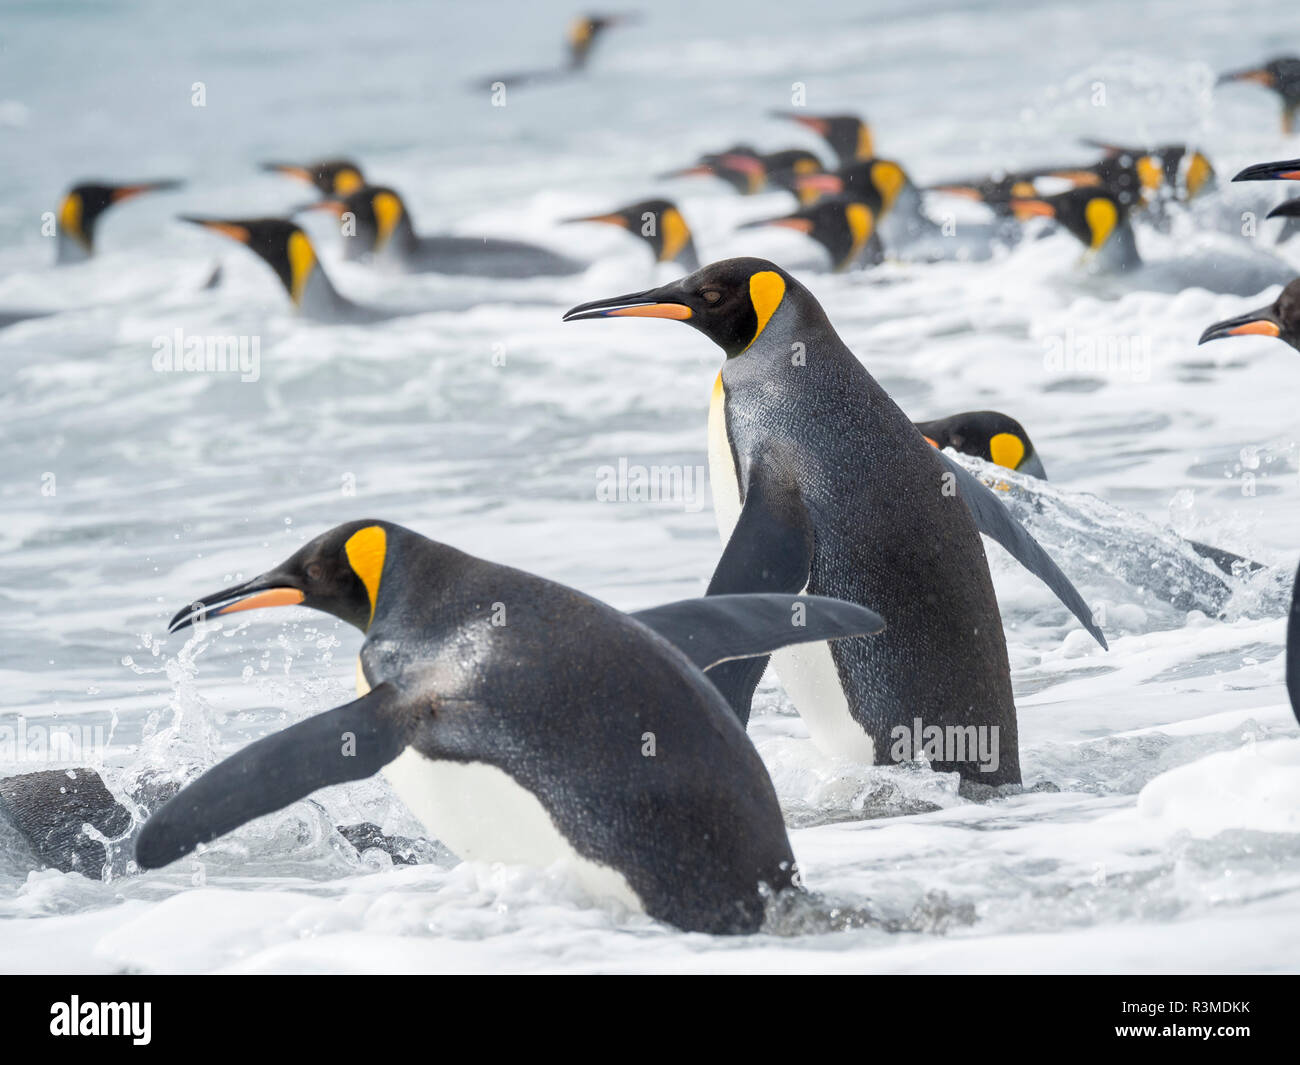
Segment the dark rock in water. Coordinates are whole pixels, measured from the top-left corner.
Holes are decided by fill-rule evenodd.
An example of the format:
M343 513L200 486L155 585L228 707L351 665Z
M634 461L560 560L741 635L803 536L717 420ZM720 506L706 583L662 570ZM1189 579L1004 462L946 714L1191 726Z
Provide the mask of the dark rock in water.
M0 779L0 816L19 832L43 867L52 867L64 872L79 872L98 880L107 859L105 845L88 833L85 826L90 826L108 840L120 836L132 825L132 815L112 796L94 769L81 768L43 771Z
M369 849L379 849L388 854L395 864L413 865L418 864L453 864L457 859L441 844L422 838L413 838L386 835L377 824L369 822L362 823L338 826L337 830L360 854Z

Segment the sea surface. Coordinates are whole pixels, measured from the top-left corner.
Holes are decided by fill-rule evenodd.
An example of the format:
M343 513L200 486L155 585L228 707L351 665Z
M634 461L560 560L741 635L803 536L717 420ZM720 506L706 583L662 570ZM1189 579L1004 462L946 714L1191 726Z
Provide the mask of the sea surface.
M918 420L981 407L1006 411L1026 425L1051 478L1045 496L1071 520L1033 527L1102 618L1111 646L1103 653L1040 585L989 544L1016 687L1026 793L981 804L926 768L860 766L821 754L772 676L761 687L750 731L774 778L815 906L744 939L688 935L584 895L569 873L439 860L408 866L350 848L333 827L367 820L406 837L421 830L380 779L329 789L164 870L140 876L110 862L103 879L31 869L17 851L0 851L0 969L12 971L1295 971L1300 953L1300 735L1282 684L1285 613L1300 546L1300 357L1282 342L1254 336L1195 346L1205 325L1275 298L1218 294L1241 259L1300 265L1300 245L1272 247L1275 222L1241 235L1286 189L1226 182L1244 164L1300 155L1300 140L1280 134L1276 100L1257 86L1212 87L1215 73L1261 61L1300 41L1300 9L1283 3L1162 0L1021 4L948 0L656 3L599 42L584 76L510 89L501 107L475 82L505 72L559 65L568 3L194 4L8 1L0 28L0 306L60 312L0 331L0 726L86 729L103 779L122 797L149 774L193 773L261 735L350 699L359 634L319 613L252 613L167 637L167 619L191 599L262 571L335 523L374 516L634 609L703 592L720 549L708 494L657 502L603 501L597 489L610 466L705 466L705 415L721 353L696 332L665 321L561 324L566 307L673 278L624 232L560 220L663 194L680 203L704 260L758 254L788 267L812 288L846 342L901 406ZM790 209L785 193L743 198L713 180L654 177L733 143L823 149L809 132L766 116L802 90L809 112L855 111L870 118L880 153L902 161L920 185L1014 166L1092 161L1079 139L1200 144L1221 176L1211 208L1137 235L1150 264L1175 263L1196 282L1177 289L1085 276L1074 238L1056 231L982 263L888 264L850 277L822 274L820 250L795 232L735 228ZM591 262L575 277L523 281L391 276L344 261L329 218L305 218L336 287L358 300L400 307L455 306L364 327L299 321L269 268L240 246L175 220L183 212L242 218L285 213L315 193L256 164L347 154L404 194L420 231L521 237ZM184 178L184 190L132 200L101 220L96 259L56 270L42 219L74 180ZM257 376L155 371L155 342L176 333L257 338ZM1183 537L1230 549L1267 567L1207 590ZM11 749L0 776L52 768Z

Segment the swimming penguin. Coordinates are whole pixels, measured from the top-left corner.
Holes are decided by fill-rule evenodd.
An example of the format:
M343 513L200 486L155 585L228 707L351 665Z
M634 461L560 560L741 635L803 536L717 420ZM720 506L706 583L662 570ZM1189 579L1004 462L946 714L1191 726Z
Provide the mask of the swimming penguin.
M722 152L704 154L693 166L661 175L661 179L689 176L714 176L726 182L741 195L755 195L774 187L789 191L804 203L810 203L822 194L821 190L803 183L801 179L825 171L817 155L802 149L790 149L762 154L748 145L737 145Z
M708 588L709 595L761 592L812 593L875 606L888 621L888 629L870 640L852 639L773 655L780 678L821 749L840 756L877 764L925 756L936 769L989 785L1020 782L1016 717L1000 616L979 533L986 531L1053 588L1104 647L1104 638L1072 585L993 494L958 463L931 447L840 339L812 294L788 273L764 259L739 258L720 261L664 287L583 304L565 314L566 321L608 317L649 317L682 320L718 344L727 356L714 386L709 418L709 457L716 515L726 547ZM921 752L899 739L919 720L950 735L973 726L989 729L1001 748L997 767L980 766L954 748ZM715 679L743 723L766 662L759 658L714 669Z
M1255 335L1274 337L1300 351L1300 277L1289 282L1272 304L1216 323L1206 328L1198 341L1198 345L1232 336Z
M855 266L875 265L884 259L884 251L876 230L874 213L868 205L842 197L825 198L790 215L753 221L738 227L744 229L773 226L793 229L809 236L825 248L830 258L832 272L844 272Z
M699 268L699 263L692 233L681 212L674 203L665 199L649 199L607 213L566 219L566 223L594 222L615 225L644 240L653 252L657 263L674 262L690 272Z
M309 238L297 225L284 219L270 218L243 220L226 220L182 215L180 220L203 227L247 246L264 260L276 273L289 296L296 311L307 318L330 323L364 323L378 321L418 312L385 309L358 304L339 293L328 277Z
M84 183L73 186L65 195L58 210L56 263L63 264L81 262L90 258L95 252L95 232L98 221L110 207L146 193L173 190L182 187L183 182L176 180L160 180L124 184Z
M982 203L1000 218L1013 218L1011 203L1013 198L1029 198L1039 195L1034 182L1038 175L1028 172L999 172L980 178L952 180L925 187L924 191L941 193Z
M364 186L340 198L328 198L308 206L312 209L330 210L341 216L350 213L353 227L343 240L344 257L353 260L372 256L375 264L413 273L426 272L504 278L571 275L583 271L587 265L542 247L520 241L483 237L446 235L418 235L403 198L393 189L381 186Z
M920 192L903 167L895 161L876 158L844 167L832 173L815 173L797 177L796 186L800 192L842 196L864 203L874 211L881 240L889 255L914 261L983 260L992 257L994 243L998 236L998 227L989 223L966 223L945 228L924 213Z
M1129 208L1111 191L1101 187L1078 187L1050 196L1012 199L1013 212L1024 222L1038 215L1054 219L1085 246L1083 262L1089 274L1123 276L1126 286L1159 291L1177 292L1189 287L1200 287L1218 293L1250 295L1289 279L1295 272L1279 259L1261 251L1242 252L1235 249L1215 249L1207 256L1185 256L1146 264L1141 257L1129 218Z
M1223 74L1218 77L1216 85L1234 82L1254 82L1272 90L1280 97L1282 104L1282 132L1289 135L1295 131L1295 119L1297 110L1300 106L1300 58L1285 56L1270 60L1260 67L1244 69Z
M868 124L855 115L810 115L795 111L771 111L770 116L797 122L821 136L835 153L841 167L873 158L875 154L872 135Z
M934 420L914 423L916 427L932 445L941 450L948 448L1041 480L1047 480L1045 469L1033 443L1021 423L1007 415L997 411L976 411L960 413ZM1228 576L1238 576L1265 568L1262 564L1225 550L1192 540L1184 540L1198 555L1208 559Z
M592 894L610 896L684 930L723 933L755 932L762 920L765 896L797 886L797 874L774 789L755 748L704 671L710 665L805 640L858 636L881 629L880 616L850 603L782 595L687 600L628 615L552 580L476 558L386 521L347 522L312 540L279 566L252 580L201 599L176 614L170 633L199 621L259 607L302 605L334 615L365 633L358 664L358 699L259 740L211 769L151 816L136 842L139 866L156 869L257 817L271 813L325 786L384 773L400 798L437 838L463 859L544 866L566 858Z
M1058 177L1072 182L1075 186L1104 187L1128 207L1149 206L1168 198L1186 202L1211 191L1215 186L1213 166L1203 153L1184 144L1170 144L1147 150L1130 148L1085 138L1085 145L1100 148L1105 153L1101 161L1088 167L1069 167L1044 169L1037 172L1038 177Z
M366 183L360 167L351 160L339 158L319 161L305 165L271 162L261 164L261 170L282 174L313 185L325 196L345 196L360 188Z
M638 16L634 13L617 14L590 14L574 18L566 30L565 43L567 55L565 67L557 69L540 69L481 79L475 83L475 87L494 89L498 86L516 87L525 84L552 81L581 72L586 68L594 45L611 28L636 22Z

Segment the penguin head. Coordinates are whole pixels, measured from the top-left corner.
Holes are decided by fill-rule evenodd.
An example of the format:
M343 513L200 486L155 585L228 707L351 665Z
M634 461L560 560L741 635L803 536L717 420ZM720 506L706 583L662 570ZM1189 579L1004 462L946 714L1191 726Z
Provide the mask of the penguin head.
M261 164L261 170L278 173L312 184L324 195L344 196L365 185L365 181L359 166L349 159L337 158L318 161L305 165L271 162Z
M344 226L346 257L350 259L381 252L386 248L403 222L409 227L409 218L404 201L398 193L389 187L363 185L345 196L328 198L306 206L310 209L328 210L351 222L353 227Z
M125 184L84 183L73 186L65 195L60 204L58 215L60 233L83 247L86 252L93 252L95 228L99 219L110 207L145 193L180 188L183 183L176 180L160 180Z
M1053 217L1092 252L1099 251L1127 219L1127 209L1113 192L1101 187L1079 187L1051 196L1012 199L1011 206L1016 217L1022 221L1038 216Z
M698 265L695 256L692 233L680 211L673 202L663 199L650 199L626 206L607 213L565 219L565 223L591 222L618 226L643 239L652 248L657 262L677 261L689 269Z
M279 277L295 306L301 306L308 282L314 273L320 269L318 257L307 235L294 222L278 218L266 218L246 220L228 220L191 216L181 216L181 220L200 226L246 245L268 263Z
M576 69L584 66L598 37L610 28L635 21L636 16L632 14L590 14L577 17L570 23L566 36L570 67Z
M1018 174L999 172L980 179L947 182L929 186L925 191L936 192L982 203L999 216L1008 216L1012 213L1011 202L1013 198L1035 198L1038 194L1033 174Z
M823 195L843 196L869 205L878 218L883 217L894 205L899 195L911 182L902 166L891 160L873 158L841 169L833 173L818 173L805 175L796 179L796 187L800 192L811 189Z
M720 152L703 154L693 166L659 175L663 179L691 176L715 176L727 182L737 191L746 195L755 194L763 190L767 183L767 172L761 155L752 146L739 144Z
M1216 81L1216 85L1234 82L1250 82L1258 84L1275 92L1282 100L1282 129L1287 135L1294 131L1296 111L1300 106L1300 57L1283 56L1272 59L1261 66L1223 73Z
M168 630L170 634L200 621L236 612L265 607L301 605L328 613L364 631L368 631L380 602L384 572L392 543L404 536L414 535L399 526L375 520L362 520L340 525L305 544L282 564L251 580L195 600L172 617Z
M797 122L821 136L836 154L842 166L870 159L874 156L872 135L868 124L855 115L811 115L798 112L774 111L771 116Z
M1231 336L1258 335L1276 337L1300 351L1300 278L1290 282L1271 305L1215 323L1204 331L1198 343L1202 343Z
M825 247L831 258L832 267L837 273L846 270L859 259L875 229L875 214L867 205L841 196L822 199L787 216L750 222L739 228L746 229L770 226L794 229L811 237Z
M951 448L963 454L971 455L1012 470L1019 470L1047 479L1032 443L1022 425L1008 415L994 411L973 411L915 424L927 441L940 450Z
M679 280L662 287L582 304L565 313L564 321L612 317L647 317L672 319L685 322L703 333L721 347L729 359L742 354L760 337L790 290L805 291L786 272L767 260L744 257L715 262Z

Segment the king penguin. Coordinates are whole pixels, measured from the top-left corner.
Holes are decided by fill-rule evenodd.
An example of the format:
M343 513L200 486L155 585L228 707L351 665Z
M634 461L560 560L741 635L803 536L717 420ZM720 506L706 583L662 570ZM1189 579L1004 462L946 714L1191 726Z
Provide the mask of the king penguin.
M183 215L180 220L197 225L241 243L251 249L273 269L290 298L295 310L305 318L328 323L369 323L421 312L413 310L393 310L359 304L339 293L326 273L309 238L297 225L284 219L272 218L228 220Z
M433 273L506 278L571 275L583 271L587 265L537 245L520 241L486 237L443 235L418 235L404 199L390 187L365 185L340 198L329 198L307 206L332 211L342 217L350 214L355 226L343 241L344 257L350 260L370 257L378 265L412 273Z
M819 243L828 253L831 272L841 273L858 266L876 265L884 259L884 250L876 229L874 212L867 204L841 197L825 197L791 214L776 218L755 220L738 227L744 229L770 227L790 228L805 234Z
M1233 336L1258 335L1277 338L1300 351L1300 278L1288 282L1273 303L1213 324L1205 329L1197 344Z
M179 189L183 183L177 180L160 180L123 184L83 183L72 187L65 195L60 204L57 220L57 239L56 262L62 264L82 262L90 258L95 252L95 234L98 221L110 207L146 193Z
M616 209L606 213L565 219L566 223L602 223L617 226L642 239L650 248L657 263L675 263L685 269L692 271L700 268L692 232L680 210L673 202L665 199L650 199Z
M771 116L796 122L820 135L837 156L839 166L844 167L873 158L875 154L871 130L867 123L855 115L811 115L796 111L772 111Z
M338 158L322 160L305 165L277 162L261 163L262 170L281 174L314 185L324 196L345 196L366 184L360 167L350 159Z
M605 317L654 317L685 321L719 345L727 356L712 391L708 450L716 517L726 545L708 589L709 595L761 592L812 593L875 606L889 624L877 638L813 644L772 656L781 680L821 750L863 762L888 763L922 756L904 737L938 726L946 736L974 736L973 725L999 745L997 767L976 765L964 743L926 756L934 767L990 786L1020 782L1016 717L1001 619L979 533L984 530L1051 585L1104 647L1105 641L1074 587L996 498L961 466L931 447L838 336L813 295L788 273L764 259L740 258L720 261L665 287L579 305L565 315L566 321ZM766 662L760 658L718 667L715 678L743 723Z
M861 636L881 629L880 616L858 606L826 599L760 595L683 601L628 615L561 584L468 555L391 523L364 519L339 526L304 545L285 562L251 581L202 598L175 615L171 633L199 621L259 607L302 605L334 615L365 633L358 664L359 699L261 739L214 767L154 813L137 838L136 859L144 869L167 865L204 843L328 785L384 773L401 799L435 836L463 859L543 866L564 859L592 895L613 898L684 930L723 933L755 932L763 918L765 897L797 887L797 872L773 786L745 732L703 670L719 662L806 640Z
M1224 73L1217 78L1216 85L1237 82L1252 82L1264 86L1277 94L1282 104L1281 122L1282 132L1289 135L1295 131L1296 110L1300 110L1300 57L1284 56L1269 61L1261 66Z

